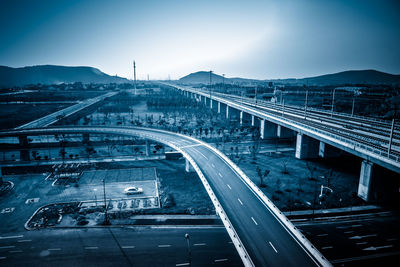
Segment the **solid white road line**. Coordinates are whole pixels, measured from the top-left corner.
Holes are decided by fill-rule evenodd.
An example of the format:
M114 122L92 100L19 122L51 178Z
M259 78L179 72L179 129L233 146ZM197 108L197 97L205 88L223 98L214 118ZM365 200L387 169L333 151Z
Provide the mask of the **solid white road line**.
M221 262L229 260L225 258L226 259L217 259L213 261L215 262Z
M218 174L222 179L222 177L221 173L218 173Z
M355 244L359 245L363 245L369 243L367 242L359 242Z
M171 245L158 245L158 247L161 247L159 248L164 247L171 247Z
M334 247L331 246L328 246L320 248L324 250L326 249L330 249Z
M242 200L241 202L240 198L238 198L239 203L242 205L243 205Z
M9 236L1 237L0 235L0 240L3 239L7 239L22 238L23 236L24 235L20 235L16 236Z
M192 245L194 246L204 246L207 244L205 243L198 243L196 244Z
M227 186L230 190L232 189L228 183Z
M252 216L251 218L255 224L255 225L259 225L258 224L254 218Z
M271 242L269 241L270 246L271 246L276 253L278 253L278 252Z

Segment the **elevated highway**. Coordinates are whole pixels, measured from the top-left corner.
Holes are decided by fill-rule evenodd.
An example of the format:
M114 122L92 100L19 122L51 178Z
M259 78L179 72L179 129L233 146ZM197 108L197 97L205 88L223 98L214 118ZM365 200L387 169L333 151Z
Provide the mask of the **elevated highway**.
M330 264L324 257L281 212L236 165L223 154L211 146L199 140L187 136L161 130L133 127L107 127L101 126L81 127L72 126L68 127L29 129L17 129L0 132L0 137L13 136L24 136L58 134L111 134L129 136L137 136L159 142L172 147L180 152L190 163L199 176L213 203L245 266L330 266Z
M284 136L289 137L296 137L296 157L300 159L323 157L338 154L342 150L357 156L364 160L361 167L358 195L365 200L370 200L370 189L374 165L378 165L400 174L400 126L387 121L320 110L288 105L271 103L254 99L195 89L188 87L165 83L164 84L180 90L184 95L194 98L220 113L225 113L228 119L234 116L243 124L259 127L261 138L278 137Z

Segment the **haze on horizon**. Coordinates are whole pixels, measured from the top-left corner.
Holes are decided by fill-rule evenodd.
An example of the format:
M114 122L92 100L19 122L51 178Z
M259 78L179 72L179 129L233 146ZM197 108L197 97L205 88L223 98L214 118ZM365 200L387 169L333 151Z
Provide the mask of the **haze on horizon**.
M400 3L391 0L307 1L259 1L255 0L245 1L186 1L182 0L160 1L155 0L141 1L70 0L66 1L40 0L36 1L4 0L0 2L0 65L15 67L49 64L73 66L90 66L98 68L107 73L133 79L132 61L136 59L138 78L165 79L169 74L172 80L200 70L211 70L219 74L225 73L229 77L240 77L264 79L281 78L298 78L355 69L374 69L400 75Z

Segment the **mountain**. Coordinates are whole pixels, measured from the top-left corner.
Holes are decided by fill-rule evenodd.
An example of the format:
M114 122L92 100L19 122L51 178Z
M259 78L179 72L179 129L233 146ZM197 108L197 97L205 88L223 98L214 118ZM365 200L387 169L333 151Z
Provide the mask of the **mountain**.
M306 78L296 79L270 80L277 83L295 84L318 85L332 85L355 84L400 84L400 75L395 75L382 72L374 70L351 70L337 73L318 76Z
M225 78L225 83L229 83L250 84L272 82L280 84L303 85L315 85L319 86L330 85L359 84L400 84L400 75L395 75L373 70L351 70L337 73L305 78L297 79L292 78L288 79L272 79L260 80L240 78ZM184 84L209 84L209 72L203 71L199 71L180 78L178 82ZM221 83L224 77L213 73L212 78L212 83Z
M31 66L19 68L15 68L4 66L0 66L0 87L4 87L21 86L29 84L35 84L39 83L44 84L73 83L75 82L90 83L119 83L128 82L127 79L115 76L111 76L100 71L99 69L90 67L74 67L50 65L41 65L37 66Z

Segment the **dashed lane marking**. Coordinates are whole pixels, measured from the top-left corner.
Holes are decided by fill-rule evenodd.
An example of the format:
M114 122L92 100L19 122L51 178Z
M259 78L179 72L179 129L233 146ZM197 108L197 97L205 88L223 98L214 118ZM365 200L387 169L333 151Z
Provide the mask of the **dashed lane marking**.
M228 183L227 186L230 190L232 189Z
M192 245L194 246L204 246L207 244L205 243L198 243L196 244Z
M132 249L136 247L134 246L123 246L120 248L127 249Z
M215 262L219 262L228 261L228 259L224 258L226 259L217 259L213 261Z
M218 174L222 179L223 175L222 177L221 173L218 173Z
M328 246L320 248L324 250L326 249L330 249L334 247L331 246Z
M191 264L189 263L179 263L181 264L176 264L176 266L187 266Z
M1 237L0 235L0 240L3 239L10 239L21 238L24 236L22 235L19 235L15 236L9 236Z
M166 247L171 247L171 245L159 245L157 246L161 248Z
M15 246L4 246L0 247L0 249L4 249L15 248Z
M258 224L254 218L252 216L251 218L255 224L255 225L259 225Z
M26 239L24 240L19 240L16 242L21 243L26 242L30 242L33 240Z
M270 246L272 247L275 252L275 253L279 253L278 252L272 243L269 241Z
M239 197L238 200L241 205L243 205L243 203L240 199Z

